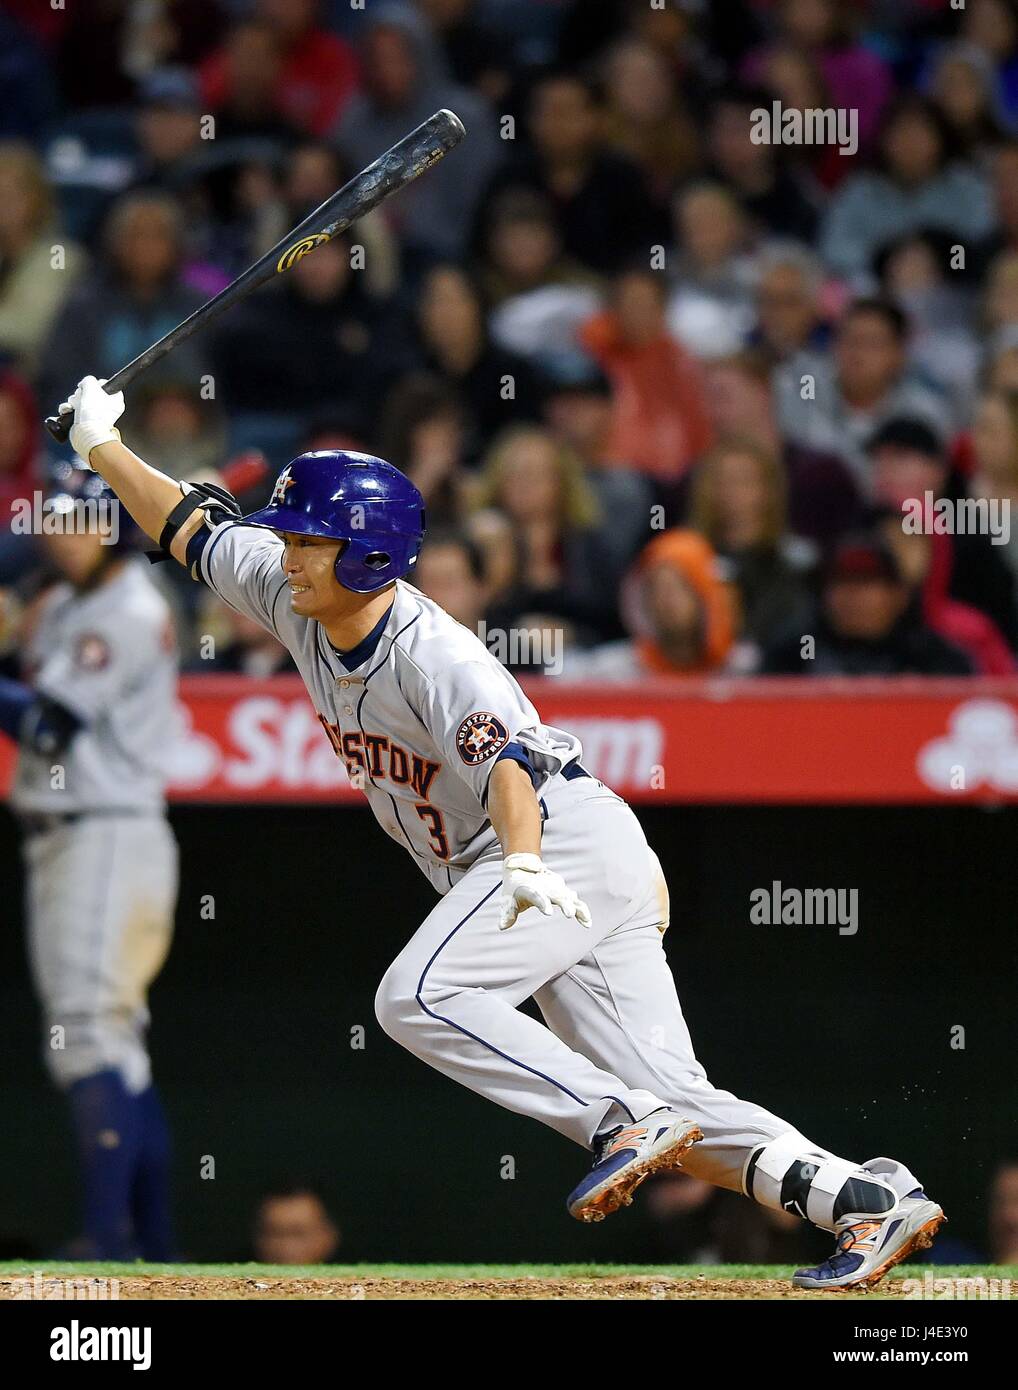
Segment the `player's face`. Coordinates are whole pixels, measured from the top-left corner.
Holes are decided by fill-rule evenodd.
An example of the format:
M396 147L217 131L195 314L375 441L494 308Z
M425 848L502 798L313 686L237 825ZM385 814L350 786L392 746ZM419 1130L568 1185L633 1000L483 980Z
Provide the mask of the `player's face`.
M285 544L282 563L289 587L292 610L301 616L322 619L333 613L346 592L335 578L334 567L343 542L323 537L307 536L294 533L278 533Z
M49 558L64 577L77 587L86 584L102 562L106 551L102 538L98 533L89 531L73 532L44 534L44 541Z

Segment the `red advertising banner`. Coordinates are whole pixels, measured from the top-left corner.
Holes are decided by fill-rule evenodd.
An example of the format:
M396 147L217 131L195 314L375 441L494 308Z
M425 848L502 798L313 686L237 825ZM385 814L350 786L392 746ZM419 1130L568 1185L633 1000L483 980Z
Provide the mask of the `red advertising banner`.
M732 679L713 678L613 686L569 685L553 679L525 683L545 722L574 732L583 742L585 767L635 803L931 803L966 800L987 804L1018 800L1018 678L801 680L778 678ZM169 733L173 800L187 802L358 802L362 795L352 788L296 676L257 681L235 676L195 676L182 680L179 727ZM0 736L0 790L8 786L15 755L12 745Z

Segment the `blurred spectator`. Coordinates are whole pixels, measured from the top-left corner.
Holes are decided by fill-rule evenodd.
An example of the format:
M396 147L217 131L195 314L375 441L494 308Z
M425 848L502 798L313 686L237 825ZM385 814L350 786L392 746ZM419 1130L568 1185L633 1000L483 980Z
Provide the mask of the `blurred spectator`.
M779 0L776 9L778 42L808 54L820 70L833 107L858 110L860 147L864 149L871 143L892 88L891 75L883 59L868 46L857 41L852 32L855 13L837 0ZM758 80L770 50L765 48L752 54L745 65L745 75Z
M1001 1162L994 1176L990 1191L989 1227L990 1243L990 1259L994 1264L1011 1265L1018 1263L1018 1159L1010 1158Z
M127 106L135 92L134 79L125 62L132 6L121 0L104 0L99 5L71 6L58 33L54 61L62 103L72 108Z
M214 600L201 616L200 623L206 633L214 638L214 658L210 659L202 649L188 665L190 672L201 674L237 673L256 679L264 679L277 674L296 672L291 655L270 630L219 600Z
M608 523L575 455L540 426L523 425L501 434L484 462L474 496L474 509L498 508L510 523L511 579L491 594L491 622L504 630L541 627L551 620L565 633L565 640L582 644L612 633L619 576L611 563L611 547L604 544L603 529Z
M270 139L285 147L291 145L304 129L304 123L285 113L280 100L285 56L283 37L278 28L263 18L234 24L227 35L223 47L204 72L205 83L203 92L216 120L216 136L218 140ZM217 71L220 88L217 97L209 69Z
M33 139L53 115L57 105L57 93L53 70L40 41L41 35L31 32L30 27L51 22L59 26L67 16L48 7L42 9L31 0L22 0L22 6L35 6L19 16L0 12L0 51L4 56L4 99L0 106L0 139Z
M603 532L603 543L611 548L615 572L623 574L646 539L652 516L653 490L649 480L628 469L618 467L612 453L613 396L610 381L591 358L575 350L570 353L547 354L540 359L544 418L557 437L576 454L584 469L586 480L598 497L602 514L612 522Z
M506 189L496 200L489 217L486 259L480 271L488 302L495 306L489 321L491 336L501 347L528 356L557 347L564 349L573 344L580 324L601 306L597 277L563 255L556 218L546 199L534 189Z
M150 73L142 83L134 122L135 148L132 188L165 192L176 197L187 228L187 282L211 297L255 259L259 233L273 192L273 163L280 158L284 144L265 139L233 140L228 136L223 119L203 113L195 75L183 68L161 68Z
M477 636L484 611L486 594L483 555L479 548L465 531L430 527L413 576L414 585Z
M778 427L766 360L756 353L748 352L707 364L704 371L706 395L712 428L719 437L739 437L751 440L758 447L781 458L783 470L788 482L789 524L796 533L823 544L858 523L862 517L862 500L853 478L837 456L799 444L786 442Z
M329 132L353 95L357 82L357 62L348 44L319 25L320 0L255 0L254 17L274 32L281 57L277 78L276 106L280 115L303 131L318 137ZM204 100L213 112L245 100L236 92L252 75L252 64L256 84L260 87L265 79L265 67L271 60L264 46L256 53L249 43L249 34L240 40L233 38L203 62L200 72Z
M645 186L653 203L664 210L675 180L692 174L701 161L698 134L680 94L675 72L664 53L649 42L633 37L621 40L607 52L603 65L606 94L606 130L608 147L618 151L642 171Z
M53 197L40 160L28 145L10 141L0 145L0 353L27 376L34 376L38 363L38 355L56 314L85 267L85 257L81 249L57 230Z
M762 246L754 261L755 283L754 305L756 322L748 340L764 352L772 365L778 365L800 352L819 351L827 345L828 330L821 301L824 279L824 270L819 258L806 247L792 241L773 241Z
M817 228L818 212L816 202L785 156L786 146L753 141L753 111L762 108L770 111L773 95L767 89L730 87L719 93L712 102L707 129L708 151L714 176L723 181L735 195L757 234L770 234L811 242Z
M1013 122L1018 115L1018 14L1011 0L967 0L961 14L960 39L982 52L995 70L996 80L996 101L1002 112Z
M597 276L564 254L554 209L544 194L532 189L510 187L495 197L489 210L482 274L489 303L496 306L514 297L551 286L578 286L588 289L601 283Z
M735 602L712 547L703 537L690 530L674 529L660 534L646 546L626 581L623 597L623 617L632 639L602 646L591 653L568 653L563 674L568 679L611 680L638 680L649 674L692 675L724 669L732 654L735 628Z
M596 272L611 273L635 257L649 263L651 245L664 241L665 223L654 209L639 169L628 159L607 147L604 110L598 88L576 72L554 71L537 78L526 108L529 147L514 154L509 164L497 174L481 208L488 206L495 193L506 187L529 187L542 191L556 210L565 253Z
M892 551L877 536L862 534L841 540L825 568L820 604L804 624L797 624L771 644L764 656L764 671L773 674L812 676L929 675L969 675L973 666L963 652L940 637L922 622Z
M351 268L351 248L346 235L321 245L298 261L276 287L246 300L220 322L213 336L215 374L221 398L231 412L286 416L298 425L325 405L358 407L365 415L377 400L397 362L385 345L393 322L384 305L371 298L362 272Z
M768 48L760 60L758 79L771 98L761 103L766 110L774 100L780 101L782 110L795 112L804 118L807 112L832 110L835 105L825 80L823 70L813 54L791 43L779 41ZM781 145L779 152L783 167L796 177L802 195L812 202L839 184L854 171L858 157L842 153L837 143L802 144L796 145ZM815 224L808 239L813 240Z
M750 439L719 442L698 467L694 476L690 524L709 541L718 555L728 562L730 577L739 594L740 638L746 645L745 660L755 666L760 649L787 623L802 619L811 607L812 591L809 580L818 556L814 545L787 531L786 481L777 457Z
M429 534L434 523L456 521L463 510L464 476L462 466L465 434L463 413L458 393L439 377L421 372L404 376L386 398L378 433L380 455L391 462L410 478L422 493L429 522Z
M909 324L908 360L911 369L936 386L950 403L952 417L957 420L968 416L980 365L982 349L972 330L973 305L971 289L952 267L953 246L949 233L919 230L885 246L876 256L874 268L885 296L905 311Z
M993 336L987 347L987 357L985 373L985 385L990 389L1008 392L1018 391L1018 324L1001 331Z
M693 360L668 334L666 319L666 285L661 273L635 267L622 273L612 285L610 307L587 322L580 336L584 347L596 357L611 381L614 393L612 436L608 451L620 466L631 467L667 485L675 483L710 442L710 430L700 374Z
M732 191L721 183L699 181L680 191L674 202L677 254L670 276L675 287L668 311L669 331L698 357L714 357L734 351L748 334L752 323L752 263L748 253L750 232L742 208Z
M981 163L989 156L992 148L1004 138L1005 130L996 110L995 66L985 52L972 44L957 42L947 46L937 55L930 83L930 95L946 122L954 148L961 157Z
M1018 498L1018 396L1013 392L985 391L977 403L972 431L973 471L968 481L967 493L976 498L996 499L1006 508L1010 523L1010 537L1006 543L998 547L1002 558L1010 570L1015 593L1018 598Z
M988 264L1002 251L1018 252L1018 141L1012 138L999 144L992 156L990 166L994 205L994 220L991 230L978 246L971 260L973 278L978 282L983 281Z
M150 74L140 88L135 125L135 132L139 150L135 178L136 186L173 190L181 183L181 174L201 141L201 107L197 82L193 75L184 68L161 68Z
M430 22L443 51L447 67L456 84L475 88L491 103L497 103L507 94L512 76L513 62L503 34L488 24L494 11L476 0L415 0L418 6Z
M385 1L371 6L362 28L361 55L364 72L363 89L352 100L332 133L349 164L359 170L441 108L450 108L461 118L469 134L450 159L442 161L403 191L386 212L406 249L422 263L457 255L466 244L476 204L500 156L494 118L481 96L448 80L440 48L425 18L417 12Z
M938 629L950 619L940 611L948 599L979 611L984 619L964 645L989 643L987 657L977 660L977 667L1001 669L992 649L1002 644L1013 649L1018 641L1018 619L1010 571L990 535L954 527L951 534L934 523L936 505L942 498L953 503L963 494L950 476L948 461L936 435L922 421L901 417L888 420L868 444L873 466L873 500L890 515L888 533L894 536L894 547L907 579L923 593L925 619ZM904 525L905 507L922 517L922 533ZM952 640L958 641L964 628L952 633Z
M181 276L184 227L181 211L171 196L157 192L139 192L123 196L114 206L105 229L104 261L93 276L72 291L55 321L42 357L41 390L45 398L59 404L85 374L109 377L193 312L203 301L203 296L184 285ZM169 373L198 381L204 369L206 348L196 336L176 349L170 363L155 364L146 374L149 381Z
M939 395L907 373L907 323L901 310L884 299L864 298L851 303L837 324L831 358L802 353L784 363L775 376L779 428L794 443L837 455L852 472L858 485L868 493L870 482L865 447L873 432L887 419L901 414L922 418L945 435L949 427L949 411Z
M226 430L221 411L214 400L203 400L197 385L182 379L150 384L143 379L132 391L132 447L147 462L174 479L190 479L211 474L222 464L226 446Z
M423 283L418 302L418 328L425 366L458 393L465 415L466 429L465 456L468 463L474 462L499 429L512 422L532 418L537 410L536 390L532 370L523 358L494 346L488 338L481 299L477 287L465 271L449 263L430 270Z
M27 383L13 371L0 370L0 585L13 584L24 579L30 570L33 559L38 559L34 538L11 532L11 504L17 499L30 499L41 480L41 436L39 407Z
M220 39L228 22L227 10L235 7L227 0L159 0L158 4L124 4L114 0L101 6L108 12L118 10L124 14L125 26L121 53L124 69L140 81L155 69L169 64L192 67L208 54Z
M1007 250L996 255L988 266L984 292L983 317L986 328L993 334L1006 332L1018 327L1018 250Z
M334 1258L340 1244L340 1231L330 1216L323 1197L309 1185L288 1183L273 1188L262 1197L255 1215L252 1241L254 1259L259 1263L288 1266L325 1265Z
M971 244L990 233L993 220L992 200L986 178L972 165L955 159L949 130L937 107L912 93L901 98L887 116L881 136L880 158L874 171L855 174L833 195L822 226L820 249L825 261L838 273L861 283L876 250L889 241L927 227L951 232L963 243Z

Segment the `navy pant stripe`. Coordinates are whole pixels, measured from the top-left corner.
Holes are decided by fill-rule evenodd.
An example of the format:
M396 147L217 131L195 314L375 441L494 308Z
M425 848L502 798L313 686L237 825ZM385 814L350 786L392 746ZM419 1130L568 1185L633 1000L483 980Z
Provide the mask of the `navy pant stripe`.
M422 997L422 993L428 972L441 952L456 933L499 889L500 885L495 885L456 925L436 950L426 965L420 979L415 997L420 1008L431 1017L455 1029L503 1059L551 1084L582 1106L586 1106L588 1102L575 1095L568 1087L543 1073L506 1054L492 1044L471 1032L454 1021L438 1014L427 1006Z

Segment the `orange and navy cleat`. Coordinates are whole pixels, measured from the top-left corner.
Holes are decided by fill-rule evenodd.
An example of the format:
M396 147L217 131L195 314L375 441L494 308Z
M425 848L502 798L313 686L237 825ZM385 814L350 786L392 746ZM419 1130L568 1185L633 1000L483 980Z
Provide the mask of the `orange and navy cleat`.
M669 1107L661 1107L632 1125L619 1126L594 1138L594 1166L566 1201L571 1216L585 1222L600 1221L623 1205L630 1206L636 1189L650 1174L664 1169L680 1167L682 1158L692 1145L704 1138L700 1128Z
M793 1276L792 1284L798 1288L866 1291L871 1288L895 1265L903 1261L916 1251L928 1248L946 1218L940 1206L927 1197L922 1188L916 1188L886 1213L878 1216L854 1214L847 1215L838 1222L836 1253L817 1267L800 1269Z

